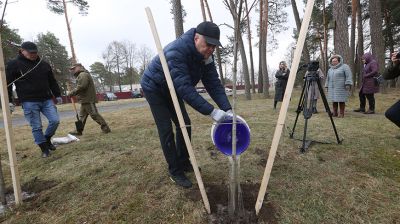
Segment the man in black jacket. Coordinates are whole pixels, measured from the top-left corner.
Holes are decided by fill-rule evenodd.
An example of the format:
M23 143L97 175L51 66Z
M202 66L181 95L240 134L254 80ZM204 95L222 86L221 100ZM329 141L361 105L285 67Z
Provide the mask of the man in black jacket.
M39 146L42 152L42 157L44 158L50 155L50 150L54 150L56 149L51 143L50 139L55 133L59 124L59 115L52 99L55 95L58 104L62 103L59 85L55 79L50 65L39 57L37 46L32 42L23 42L19 51L19 55L15 59L8 62L6 68L6 75L8 87L9 98L10 104L12 101L12 84L16 85L16 90L19 102L21 103L24 111L24 115L31 127L35 143ZM49 124L44 134L43 133L40 112L48 119Z
M391 57L391 62L383 74L384 79L388 80L391 79L395 79L395 78L400 76L400 51L398 52L394 52ZM385 116L391 121L399 127L400 127L400 100L393 105L385 112ZM396 137L400 139L400 135Z

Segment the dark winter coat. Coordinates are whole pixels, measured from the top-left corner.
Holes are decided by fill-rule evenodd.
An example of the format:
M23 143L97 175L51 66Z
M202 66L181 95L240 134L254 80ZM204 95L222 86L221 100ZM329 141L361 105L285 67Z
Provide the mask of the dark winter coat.
M178 97L182 99L188 104L199 112L205 115L209 115L213 111L214 107L197 92L195 88L196 84L201 80L204 86L211 97L217 104L221 110L228 111L231 106L225 93L225 89L222 85L217 73L214 61L211 57L207 60L204 60L204 56L199 53L196 48L194 43L195 29L193 28L186 32L180 37L166 46L163 51L165 55L166 59L176 92ZM141 82L142 89L149 92L159 92L165 94L170 94L162 67L159 56L155 56L150 63L144 72Z
M277 80L275 84L275 101L283 101L284 94L286 89L288 79L290 72L290 70L288 69L280 69L276 72L275 76Z
M70 92L69 96L77 96L79 102L83 104L86 103L97 103L98 101L96 95L96 91L95 87L94 82L90 74L85 70L81 70L74 74L77 80L76 88Z
M397 64L391 63L390 63L388 67L385 70L383 74L383 76L385 80L389 80L394 79L400 76L400 63L395 63Z
M366 53L362 56L365 60L365 64L362 75L362 83L360 91L364 94L371 94L379 92L379 85L376 85L374 78L374 77L379 75L378 71L379 67L377 62L373 57L371 53Z
M51 66L46 62L38 57L36 61L32 61L26 58L21 54L19 54L16 59L12 60L8 62L6 68L6 72L7 84L14 82L19 102L35 102L44 101L50 99L54 96L59 98L61 95L59 86L53 74ZM9 101L12 102L12 85L8 86ZM21 78L22 74L27 74ZM19 78L20 80L14 81Z

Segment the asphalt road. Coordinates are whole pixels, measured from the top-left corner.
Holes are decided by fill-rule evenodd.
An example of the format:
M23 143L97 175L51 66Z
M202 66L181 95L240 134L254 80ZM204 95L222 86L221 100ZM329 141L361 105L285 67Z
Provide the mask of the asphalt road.
M123 109L142 107L148 105L147 101L142 101L138 102L131 102L124 104L120 104L106 105L98 106L98 110L100 113L107 112L111 112ZM28 124L24 117L23 116L19 116L17 117L13 117L12 120L13 127L28 125ZM74 111L72 110L66 110L68 111L63 111L59 112L60 118L60 120L62 120L70 118L74 118L76 115ZM3 119L1 119L0 124L0 128L4 127ZM42 116L42 121L46 121L43 124L47 123L47 119Z
M142 107L148 105L147 101L140 101L138 102L132 102L119 104L105 105L97 105L97 107L100 113L107 112L111 112L123 109ZM13 127L28 125L28 124L24 117L23 116L19 116L17 117L13 117L12 119L12 123ZM76 116L75 112L71 109L72 110L63 111L59 111L60 119L61 120L70 118L74 118ZM201 95L206 99L210 99L210 96L206 93L202 93ZM3 119L0 119L0 128L4 128L4 126ZM47 124L47 119L42 116L42 121L44 121L43 125ZM238 90L237 94L244 94L244 90ZM230 93L227 93L228 96L232 95L231 91Z

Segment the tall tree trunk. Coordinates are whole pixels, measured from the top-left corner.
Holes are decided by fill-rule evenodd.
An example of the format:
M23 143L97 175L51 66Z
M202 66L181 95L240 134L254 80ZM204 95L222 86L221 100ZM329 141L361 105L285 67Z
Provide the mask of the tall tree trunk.
M218 64L219 72L221 83L224 87L225 84L224 73L223 72L222 66L222 62L221 55L220 46L217 46L216 49L217 62ZM211 22L213 22L212 16L207 0L204 0L205 3L207 8L208 15L210 19Z
M243 41L241 32L239 24L234 24L239 26L236 26L239 27L239 31L234 30L236 31L234 32L239 34L235 35L236 41L238 41L238 49L239 47L242 62L243 76L245 83L245 95L247 100L251 100L250 85L249 71L248 67L246 54ZM233 0L229 0L230 3L229 3L231 10L232 17L235 22L236 23L237 21L241 21L240 15L241 16L242 5L243 1L241 0L240 1L239 12L236 12L236 7L237 7ZM235 25L235 29L236 29L236 27Z
M388 9L386 0L382 0L382 10L384 13L384 18L386 30L386 37L388 38L387 42L388 48L389 46L390 56L394 51L394 45L395 45L393 37L393 27L391 19L391 12L389 8ZM395 79L388 82L390 82L389 86L394 88L396 87L396 83L398 79L397 78Z
M258 93L263 93L263 73L262 64L263 58L262 54L263 44L263 25L264 27L263 20L263 0L260 0L259 5L260 3L259 9L260 7L259 14L260 12L259 21L259 63L258 82Z
M324 49L323 53L324 63L323 68L324 66L324 71L327 72L328 70L329 65L328 62L328 42L328 36L327 32L328 28L328 22L326 16L326 5L325 0L323 0L323 17L324 41Z
M117 65L116 63L117 67L118 79L119 88L120 92L122 92L121 81L121 76L119 66L119 57L117 57Z
M205 8L203 0L200 0L201 8L202 13L203 21L207 21L206 15L205 12Z
M72 57L72 64L78 63L77 62L77 60L75 52L73 43L72 34L68 18L67 9L66 1L64 0L63 1L64 13L66 21L67 28L69 39L71 51Z
M370 19L369 21L370 25L371 45L372 49L372 53L378 61L380 73L384 70L385 63L384 59L385 57L384 53L385 51L384 38L382 32L381 33L382 29L383 22L382 24L381 4L379 0L370 0L369 3L369 7Z
M350 60L350 54L348 24L348 11L347 13L348 1L346 0L337 0L333 1L333 17L335 22L334 33L334 47L335 53L341 55L343 58L343 63L348 64Z
M369 21L370 25L370 29L371 43L372 53L377 61L379 66L379 72L382 74L385 68L385 43L382 31L383 24L381 10L381 4L380 0L370 0L369 3L369 7L370 19ZM384 84L382 87L382 92L386 92L386 89Z
M238 39L239 48L242 62L243 76L245 84L245 95L247 100L251 100L251 94L250 90L251 88L249 74L249 70L247 60L247 58L243 41L241 34L241 32L239 32Z
M252 36L250 24L250 15L249 17L250 12L248 8L247 0L245 0L245 7L247 15L247 22L248 30L247 28L248 34L247 33L248 39L249 48L250 64L250 76L252 91L252 93L255 93L255 85L254 68L253 56L252 43Z
M261 64L262 62L263 80L263 97L268 99L269 95L269 80L267 66L267 42L268 22L268 8L269 0L264 0L263 18L263 22L262 37L263 35L262 44L262 52L261 57L262 59Z
M301 26L301 19L300 19L298 10L297 5L295 0L291 0L291 3L294 16L296 24L297 32L300 32ZM305 63L309 63L310 61L310 54L307 45L307 40L304 45L302 55L303 53L303 59Z
M174 19L174 23L176 38L180 37L183 33L183 24L182 9L181 0L172 0L172 4Z
M354 58L355 60L355 39L356 23L357 9L358 5L357 4L357 0L352 0L352 5L351 24L351 29L350 48L350 55L351 61L349 64L349 65L352 70L353 80L356 80L356 64ZM352 96L354 92L354 87L352 90Z
M360 7L357 7L357 32L358 36L357 41L358 39L357 48L357 61L358 67L357 83L357 87L361 87L360 86L362 75L363 67L364 67L363 63L361 60L361 58L364 53L364 42L363 31L362 16L362 12L361 7L360 0L357 0L357 5Z

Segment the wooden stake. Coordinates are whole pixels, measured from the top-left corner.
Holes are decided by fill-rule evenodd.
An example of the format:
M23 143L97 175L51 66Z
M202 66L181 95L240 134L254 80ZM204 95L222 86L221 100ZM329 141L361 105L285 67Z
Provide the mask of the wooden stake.
M257 199L255 206L256 214L258 215L263 203L264 198L267 188L268 183L270 176L276 153L280 139L284 125L290 98L293 88L296 75L300 61L300 59L309 25L310 20L313 7L315 0L307 0L306 10L304 16L297 43L293 62L291 68L287 86L284 97L281 107L277 123L270 150L262 181Z
M146 7L146 12L149 22L154 39L163 69L168 86L174 106L185 142L190 158L199 187L204 204L208 214L211 214L209 202L207 196L203 183L201 176L193 150L183 117L178 101L177 97L171 76L168 67L166 59L160 42L158 33L155 24L150 7Z
M7 146L9 158L9 163L11 171L15 201L17 205L22 203L21 189L20 182L19 174L17 164L13 132L12 128L11 115L8 103L9 102L8 97L7 84L5 70L4 60L2 46L1 35L0 38L0 77L1 75L0 84L1 82L0 88L0 92L2 109L3 113L4 127L6 135Z

